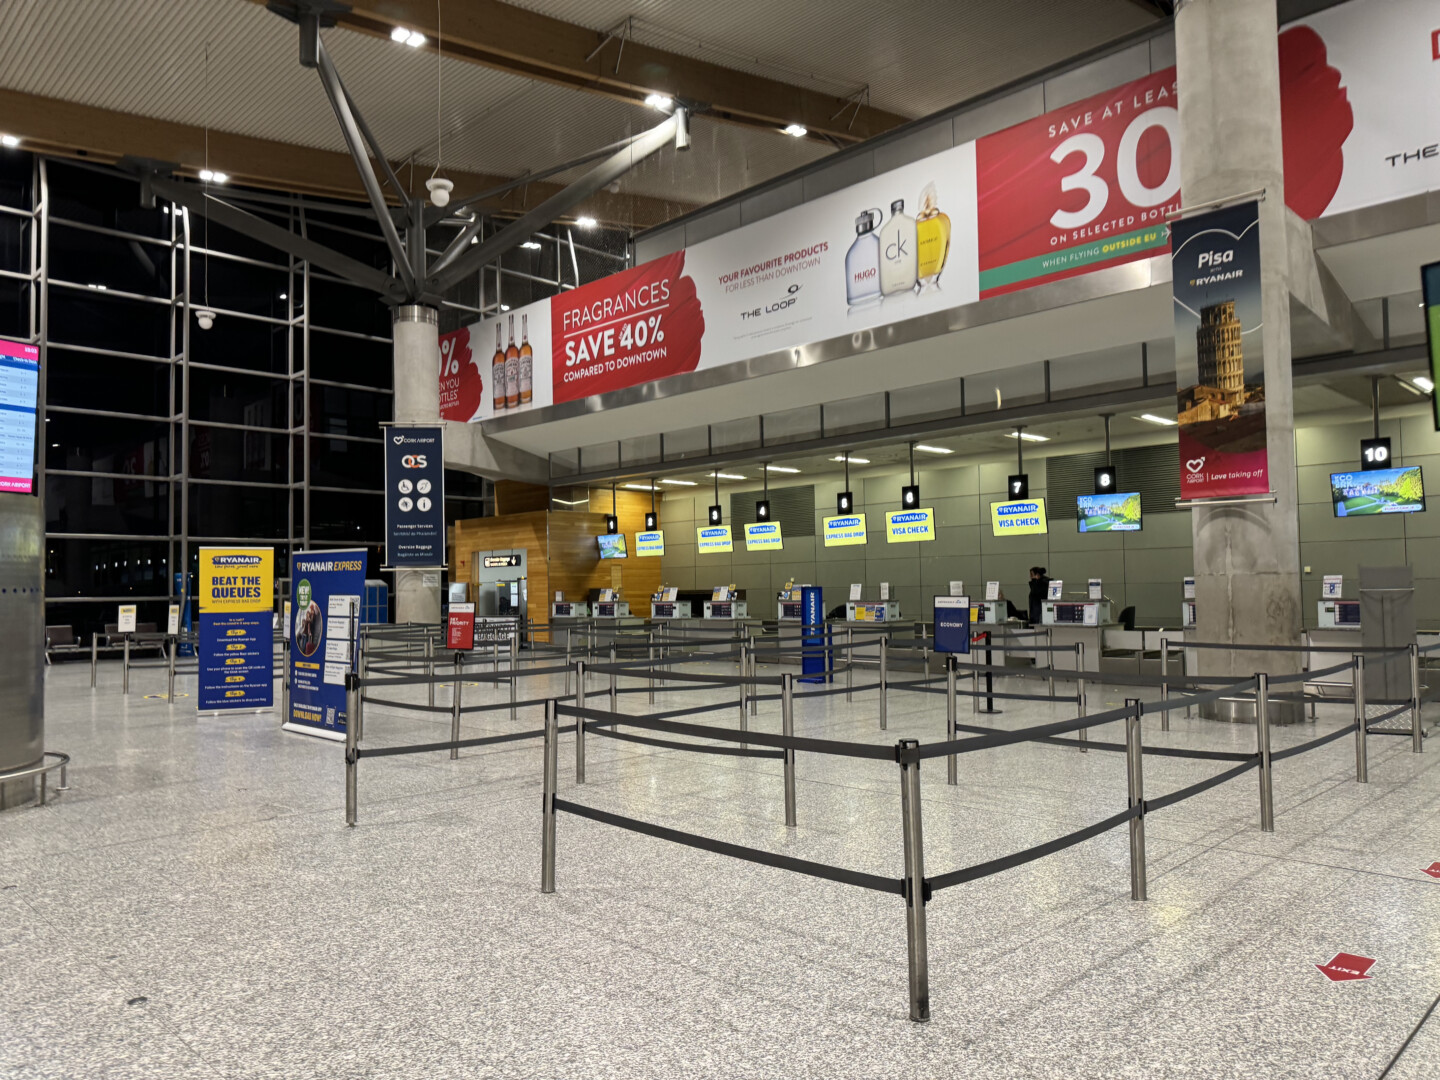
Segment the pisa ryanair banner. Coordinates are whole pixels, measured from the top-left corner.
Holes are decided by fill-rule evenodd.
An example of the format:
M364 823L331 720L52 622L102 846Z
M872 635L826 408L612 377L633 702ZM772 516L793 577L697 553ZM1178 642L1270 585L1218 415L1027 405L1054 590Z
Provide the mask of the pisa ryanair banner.
M198 708L200 712L265 709L273 706L273 654L272 617L274 589L273 548L204 548L199 549L199 597Z
M293 553L290 571L293 623L290 639L291 688L288 717L282 726L286 730L337 740L344 739L347 724L345 675L354 669L359 629L358 614L363 597L366 569L365 549Z
M1252 201L1180 219L1171 225L1181 497L1185 499L1260 494L1269 492L1266 423L1258 203Z

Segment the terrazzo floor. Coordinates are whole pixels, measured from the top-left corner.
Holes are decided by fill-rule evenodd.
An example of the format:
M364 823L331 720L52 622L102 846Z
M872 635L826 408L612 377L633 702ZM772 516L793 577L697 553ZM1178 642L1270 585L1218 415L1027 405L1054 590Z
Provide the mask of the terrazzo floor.
M1440 743L1415 756L1404 738L1371 738L1370 784L1356 785L1350 738L1275 765L1276 833L1260 833L1255 773L1148 817L1149 901L1129 900L1128 840L1123 828L1021 868L938 893L928 907L932 1022L907 1020L905 926L900 898L751 864L560 814L556 894L540 895L540 742L361 762L358 828L345 828L342 747L279 730L276 714L196 719L193 679L182 679L175 706L162 699L164 672L136 671L128 699L111 663L92 692L84 664L48 670L47 743L73 755L69 790L49 805L0 813L0 1077L846 1078L1428 1078L1440 1075L1440 1013L1420 1022L1440 992L1440 882L1421 872L1440 858ZM798 829L784 828L780 762L693 754L588 737L588 783L574 784L572 735L560 745L561 797L706 836L893 877L901 873L899 770L894 764L799 755ZM943 759L922 766L925 863L930 875L1020 850L1123 809L1124 755L1021 744L961 757L959 786L947 787ZM944 738L943 698L894 692L882 734L872 692L796 701L796 734L883 743ZM1170 733L1146 718L1146 744L1251 751L1255 731L1176 715ZM366 746L447 738L448 718L368 708ZM1221 770L1223 763L1146 757L1145 789L1153 798ZM1009 702L985 723L1009 729L1074 715L1063 705ZM1278 750L1348 724L1348 707L1322 705L1318 721L1274 731ZM466 737L539 727L534 708L466 718ZM1342 951L1375 958L1370 980L1332 984L1315 967ZM660 692L655 710L735 697L729 691ZM1122 703L1123 689L1092 687L1092 712ZM557 676L527 680L521 698L561 691ZM765 703L753 727L779 731L778 704ZM622 697L622 711L651 712L643 694ZM475 686L465 701L500 700L492 686ZM698 721L730 727L734 709ZM589 704L607 704L598 678ZM1118 724L1092 736L1119 740Z

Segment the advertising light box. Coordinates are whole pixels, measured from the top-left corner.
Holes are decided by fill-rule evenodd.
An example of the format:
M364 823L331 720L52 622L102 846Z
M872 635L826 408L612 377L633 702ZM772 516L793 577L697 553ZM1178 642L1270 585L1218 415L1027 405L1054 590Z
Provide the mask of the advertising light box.
M1422 472L1419 466L1384 470L1370 470L1353 473L1331 474L1332 501L1335 517L1421 512L1426 508Z
M866 514L860 513L823 518L823 542L825 547L848 546L863 546L867 543L866 526Z
M934 515L933 507L907 511L891 511L886 513L886 531L887 543L930 541L936 538Z
M732 535L730 526L724 525L717 526L702 526L697 528L697 554L705 554L728 553L733 551Z
M663 556L665 552L664 535L663 530L637 532L635 539L635 554L639 557L654 557Z
M745 534L745 543L747 552L764 551L777 551L783 549L782 529L778 522L765 522L763 523L749 523L744 526Z
M1042 534L1047 533L1047 523L1044 499L997 502L991 504L993 534L997 537Z

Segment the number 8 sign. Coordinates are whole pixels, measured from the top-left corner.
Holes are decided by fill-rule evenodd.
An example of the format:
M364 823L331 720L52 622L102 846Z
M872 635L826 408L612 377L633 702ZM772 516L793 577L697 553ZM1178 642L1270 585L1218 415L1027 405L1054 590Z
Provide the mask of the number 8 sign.
M982 138L976 144L980 278L981 297L993 296L1168 251L1167 215L1181 207L1175 68L1171 68Z

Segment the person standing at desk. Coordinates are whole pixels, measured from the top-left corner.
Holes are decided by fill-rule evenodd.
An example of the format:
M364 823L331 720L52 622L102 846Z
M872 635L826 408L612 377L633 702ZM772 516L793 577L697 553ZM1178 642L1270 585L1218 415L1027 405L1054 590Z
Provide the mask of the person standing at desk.
M1047 571L1044 567L1035 566L1030 569L1029 586L1029 622L1033 625L1039 625L1042 620L1042 602L1047 598L1049 582Z

